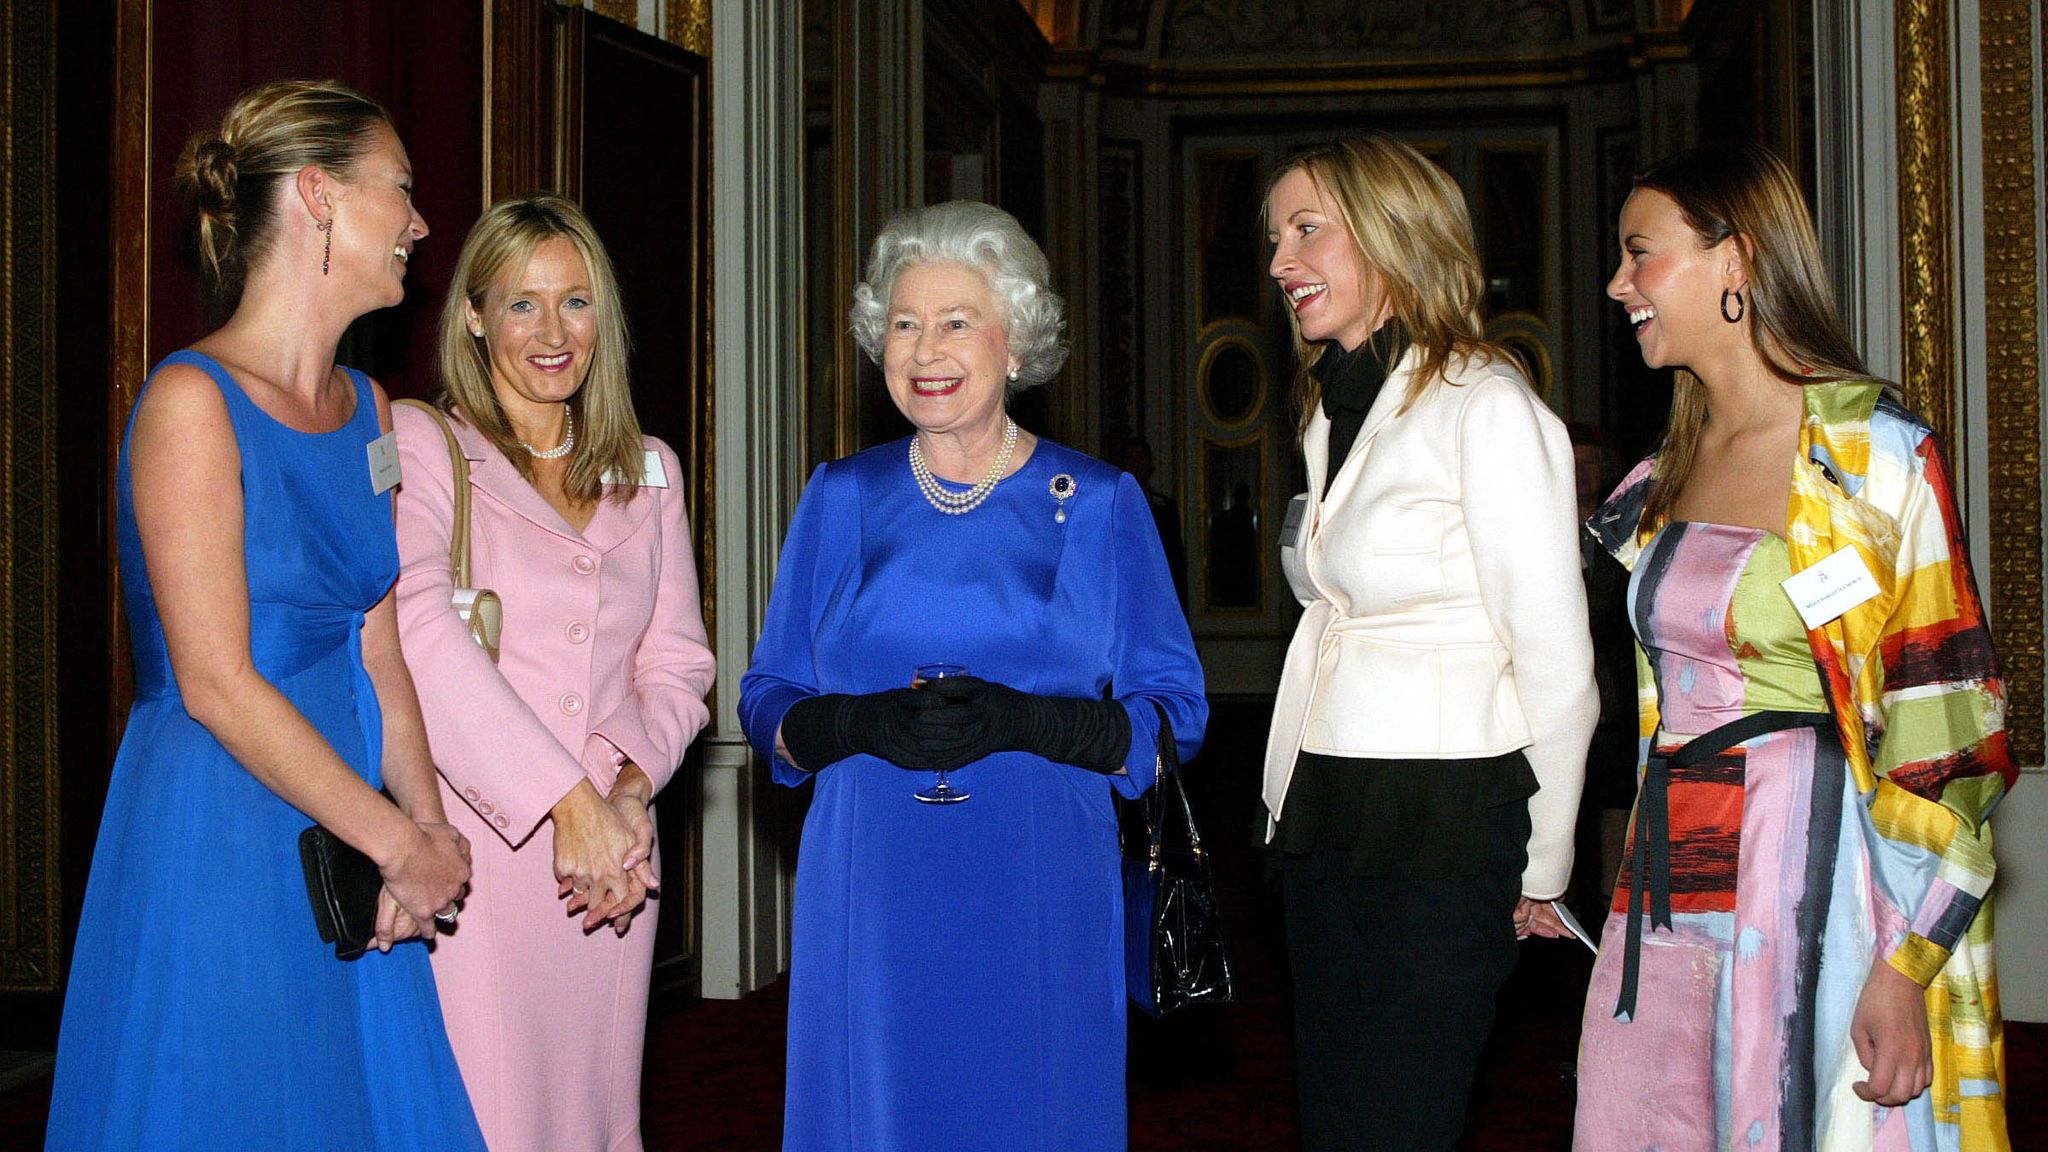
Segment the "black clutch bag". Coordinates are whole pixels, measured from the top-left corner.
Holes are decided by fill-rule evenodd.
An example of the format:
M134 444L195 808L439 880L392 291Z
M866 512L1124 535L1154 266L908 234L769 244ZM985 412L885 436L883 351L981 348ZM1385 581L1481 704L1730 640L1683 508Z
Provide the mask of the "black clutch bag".
M1130 999L1141 1010L1156 1017L1193 1004L1232 1002L1236 999L1234 978L1219 912L1215 880L1181 782L1177 747L1164 709L1154 702L1159 719L1158 780L1149 792L1127 806L1136 816L1126 824L1123 865L1127 986Z
M317 823L304 830L299 838L299 848L315 922L322 940L333 944L338 959L351 960L365 952L374 936L378 897L383 886L382 874L371 859Z

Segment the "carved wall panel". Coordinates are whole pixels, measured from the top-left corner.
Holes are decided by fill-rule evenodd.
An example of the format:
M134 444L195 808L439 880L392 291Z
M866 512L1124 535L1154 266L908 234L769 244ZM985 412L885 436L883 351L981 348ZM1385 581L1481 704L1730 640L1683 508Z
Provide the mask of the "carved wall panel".
M2038 259L2043 202L2035 178L2038 142L2034 125L2034 28L2030 0L1980 0L1982 92L1987 410L1987 455L1991 517L1989 590L1993 628L2008 681L2008 730L2015 756L2023 765L2043 764L2043 575L2041 437L2040 270Z
M1902 0L1898 7L1895 44L1897 77L1898 219L1901 260L1901 306L1904 330L1902 384L1909 402L1949 444L1955 439L1954 283L1953 279L1950 90L1948 6L1940 0Z
M1100 237L1098 303L1100 317L1098 386L1104 449L1126 436L1146 433L1146 385L1142 375L1144 339L1142 302L1145 297L1140 216L1143 200L1140 144L1134 141L1105 140L1100 143L1098 168Z
M60 980L58 851L57 660L56 326L55 161L55 3L8 3L0 27L5 40L5 71L0 80L6 130L0 153L0 233L4 233L5 281L0 286L0 344L7 352L0 378L0 461L0 659L0 829L0 991L54 992Z
M710 57L712 49L711 0L665 0L663 35L671 42L700 56Z

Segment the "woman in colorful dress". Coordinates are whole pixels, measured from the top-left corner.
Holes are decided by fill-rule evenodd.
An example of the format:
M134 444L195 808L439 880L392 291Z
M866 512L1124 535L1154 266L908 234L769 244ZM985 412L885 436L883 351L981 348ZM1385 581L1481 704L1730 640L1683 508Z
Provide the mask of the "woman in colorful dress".
M442 1022L425 946L396 943L450 922L470 870L467 841L446 821L411 680L400 652L393 585L399 570L390 489L397 479L386 396L365 374L335 365L337 343L357 317L401 302L408 259L428 228L411 202L412 166L381 107L334 82L279 82L244 93L214 130L193 137L177 170L200 215L200 254L234 311L226 325L160 364L138 398L120 454L117 487L121 572L134 652L136 697L112 775L70 976L47 1139L49 1149L483 1149ZM346 962L319 936L298 851L299 835L315 820L376 863L383 878L374 951Z
M1593 1152L1627 1149L1987 1150L2006 1147L1987 893L1993 869L1988 815L2015 778L2003 731L2004 691L1971 574L1947 463L1936 435L1865 370L1837 315L1799 186L1778 158L1753 145L1718 145L1681 153L1641 175L1620 217L1621 263L1607 291L1628 313L1646 364L1680 369L1669 430L1657 455L1637 466L1590 524L1599 541L1630 567L1646 759L1634 826L1589 993L1581 1045L1575 1146Z

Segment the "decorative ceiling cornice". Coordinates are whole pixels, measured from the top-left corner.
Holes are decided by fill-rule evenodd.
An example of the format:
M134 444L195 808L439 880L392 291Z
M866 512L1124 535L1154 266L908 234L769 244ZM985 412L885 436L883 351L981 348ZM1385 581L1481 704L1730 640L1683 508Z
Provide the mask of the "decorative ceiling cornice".
M1515 47L1569 48L1573 40L1573 21L1567 0L1293 0L1181 0L1167 14L1161 30L1161 55L1179 60L1319 51L1352 56L1395 57L1423 52L1495 51Z
M1138 60L1099 51L1056 50L1048 64L1047 80L1077 82L1112 94L1163 97L1211 97L1320 94L1366 91L1442 91L1566 87L1605 80L1625 80L1656 64L1689 60L1692 52L1677 28L1623 36L1594 49L1476 54L1442 53L1336 59L1267 58Z

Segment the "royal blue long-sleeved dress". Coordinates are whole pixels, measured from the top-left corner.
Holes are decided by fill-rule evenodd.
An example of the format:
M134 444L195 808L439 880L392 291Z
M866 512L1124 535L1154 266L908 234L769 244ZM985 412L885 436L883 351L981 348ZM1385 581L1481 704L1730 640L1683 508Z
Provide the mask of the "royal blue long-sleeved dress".
M972 513L945 516L920 495L901 440L819 468L804 493L784 546L764 630L742 688L740 713L751 742L767 757L787 708L814 693L867 693L906 686L916 665L946 660L1029 693L1121 699L1132 721L1125 776L1106 776L1024 753L997 753L951 774L971 800L943 807L914 799L934 776L859 754L809 775L777 760L777 780L816 787L799 853L790 998L785 1150L917 1149L1077 1152L1125 1147L1125 996L1119 856L1113 793L1135 796L1154 782L1158 723L1151 701L1164 705L1183 756L1198 749L1207 718L1201 671L1143 492L1131 476L1047 440ZM1075 482L1061 523L1051 482L1061 474Z

